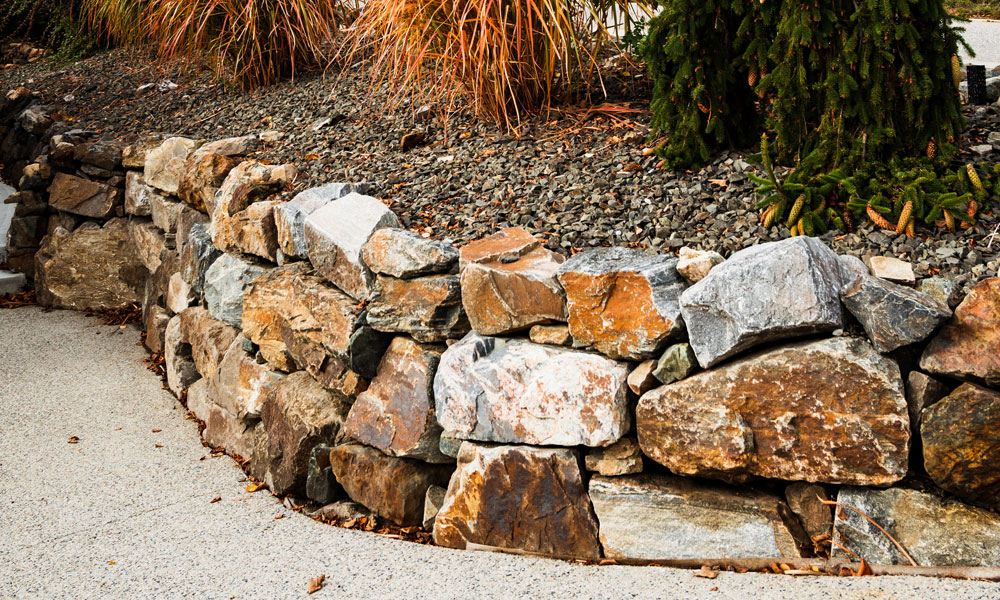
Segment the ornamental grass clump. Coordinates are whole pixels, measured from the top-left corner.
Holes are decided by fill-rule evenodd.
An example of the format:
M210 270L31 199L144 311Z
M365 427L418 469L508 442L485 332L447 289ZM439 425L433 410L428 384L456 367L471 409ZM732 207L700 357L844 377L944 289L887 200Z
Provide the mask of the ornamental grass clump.
M590 84L599 72L597 55L612 36L603 23L611 15L630 20L625 0L525 0L514 2L499 0L369 0L348 33L348 42L339 55L343 65L360 65L376 85L386 85L394 101L409 97L450 110L460 103L514 131L523 118L548 107L573 86Z

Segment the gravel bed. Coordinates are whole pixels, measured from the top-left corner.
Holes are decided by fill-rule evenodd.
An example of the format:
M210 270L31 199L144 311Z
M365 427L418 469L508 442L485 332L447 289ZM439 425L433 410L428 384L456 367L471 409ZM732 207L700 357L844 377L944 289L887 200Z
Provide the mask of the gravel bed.
M761 229L747 172L753 169L742 152L721 153L710 165L694 173L656 170L657 156L642 156L648 133L648 89L642 80L608 79L609 101L636 111L613 117L580 109L554 110L524 125L519 139L467 114L421 119L412 106L385 110L386 96L357 75L331 72L311 74L252 93L240 93L214 81L207 71L157 66L148 55L117 50L63 66L36 63L0 71L0 85L5 90L21 84L42 94L46 103L61 109L81 126L128 141L143 133L159 132L214 139L272 129L283 133L281 139L258 153L259 160L293 162L304 172L296 190L332 181L370 181L408 228L460 244L508 226L519 225L540 236L550 248L569 254L589 246L633 246L659 252L675 252L681 245L715 250L726 256L741 248L789 236L786 228ZM856 255L893 255L912 262L918 275L944 274L966 287L980 279L997 275L1000 259L1000 211L996 204L986 208L977 225L954 234L924 229L913 239L876 230L867 222L852 233L832 232L822 236L836 251ZM967 108L968 131L962 137L962 161L1000 161L1000 143L984 155L970 150L984 144L990 131L1000 131L1000 110L996 107ZM403 134L425 130L425 143L407 151L399 149ZM141 85L168 79L177 84L177 89L136 91Z

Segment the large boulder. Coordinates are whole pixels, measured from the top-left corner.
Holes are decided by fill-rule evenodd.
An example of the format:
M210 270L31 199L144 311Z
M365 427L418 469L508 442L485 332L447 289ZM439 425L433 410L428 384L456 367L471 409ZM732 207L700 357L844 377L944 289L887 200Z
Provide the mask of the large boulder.
M356 300L363 301L369 298L374 288L374 273L362 262L361 251L364 245L376 230L388 227L400 227L400 221L384 204L375 198L355 193L350 194L328 203L307 216L304 223L304 233L309 259L321 275Z
M177 233L176 244L179 256L179 271L185 282L189 284L195 293L203 293L207 270L221 257L222 253L213 243L207 220L202 222L195 222L182 226L185 220L182 212Z
M941 487L969 501L1000 509L1000 393L967 382L947 396L923 411L920 430L923 445L924 465L931 478Z
M951 314L950 308L932 297L910 288L871 276L860 276L842 290L841 297L845 306L861 323L878 352L887 353L904 346L922 341L931 335Z
M686 290L680 297L681 310L693 348L700 364L707 368L751 347L768 342L843 328L844 318L840 297L845 270L837 255L820 241L809 236L800 236L777 242L765 243L736 252L728 260L712 269L706 277Z
M44 306L82 310L111 309L142 301L145 281L149 275L129 237L127 224L124 219L112 219L102 227L90 223L70 232L60 227L47 236L35 257L35 285L39 302Z
M238 330L220 321L213 318L207 310L201 307L190 307L179 313L181 340L190 346L192 358L200 375L214 382L222 360L233 341L239 334Z
M903 547L917 565L925 567L975 566L980 567L1000 567L1000 515L914 490L897 488L879 489L843 487L836 500L843 506L837 508L834 529L833 558L856 560L858 556L873 564L911 564L892 540ZM874 520L878 527L855 510Z
M304 495L311 451L317 445L323 443L334 445L340 439L342 426L351 404L348 399L324 389L307 373L301 371L291 374L271 386L264 401L261 413L261 420L267 432L266 474L265 481L273 493Z
M146 185L143 179L142 173L137 171L127 171L125 178L124 201L124 210L129 215L146 217L151 216L151 199L153 194L157 194L156 190L150 186Z
M437 342L459 338L469 331L469 323L464 310L459 276L443 274L406 279L378 275L374 293L368 304L368 323L376 330L388 333L406 333L423 342Z
M565 259L562 255L543 248L538 242L530 251L525 248L522 234L514 235L503 231L492 236L473 242L462 248L462 264L461 280L463 304L473 330L484 335L499 335L527 329L532 326L566 319L566 301L561 287L556 278L557 271Z
M123 145L113 140L101 140L74 145L73 150L73 159L86 165L91 165L107 171L112 171L121 167Z
M284 374L269 369L267 364L259 363L244 350L245 339L241 333L235 337L223 356L214 379L211 392L213 401L234 417L252 424L259 420L263 403L270 388L283 378Z
M433 385L438 419L443 428L464 439L518 444L607 446L617 441L630 427L626 382L629 366L602 356L531 343L523 340L486 337L472 333L450 346L441 359Z
M193 140L180 137L172 137L164 140L156 147L146 151L143 163L145 183L168 194L176 194L185 171L185 167L188 156L199 145Z
M1000 387L1000 334L1000 276L980 281L955 310L954 316L929 343L920 360L920 367L927 372L965 379L984 380L989 387Z
M48 188L50 206L54 208L74 214L99 219L104 219L112 216L122 199L122 190L100 182L85 179L59 171Z
M231 253L224 253L205 271L204 284L204 292L205 302L209 312L216 318L238 328L242 327L242 318L244 293L256 279L269 271L273 267L263 264L248 257L244 258Z
M590 498L600 526L600 539L606 557L632 559L681 559L798 558L802 556L800 547L808 541L796 517L782 499L772 494L686 478L660 475L640 475L621 477L594 476L590 482Z
M128 231L131 242L141 262L150 273L154 273L160 265L161 255L166 248L167 242L163 233L149 219L131 218L128 222Z
M308 254L304 232L304 225L306 217L330 202L352 193L367 194L372 185L365 183L331 183L315 188L311 188L299 193L289 201L274 206L274 219L276 224L278 244L281 251L286 257L299 258L306 258Z
M187 158L184 171L178 186L177 194L182 201L199 211L210 214L214 211L215 194L231 170L240 162L240 158L208 152L195 151Z
M800 343L758 353L646 393L640 399L636 413L639 442L645 454L676 473L739 480L755 476L790 480L867 485L888 485L901 479L907 473L910 436L908 413L899 369L895 362L878 354L866 340L834 338L820 341Z
M251 458L257 431L255 427L256 423L240 419L213 401L211 384L205 379L199 379L188 388L187 407L204 425L201 434L205 442L212 448L222 448L229 454L239 458Z
M677 260L662 256L652 256L635 249L615 247L589 249L575 255L559 267L558 279L566 293L570 332L575 342L588 345L615 359L641 360L656 357L669 342L683 337L685 329L678 300L686 285L676 270Z
M335 447L330 454L330 465L338 483L342 486L352 500L368 508L376 514L402 526L413 526L422 524L424 503L427 489L433 485L445 485L452 469L449 465L431 465L415 460L388 456L373 448L356 444L347 444Z
M263 164L255 161L244 161L231 170L215 194L211 228L213 242L220 250L245 252L275 262L278 248L277 233L274 218L274 208L279 202L265 200L294 180L298 172L291 163L277 166Z
M579 452L564 448L536 448L524 446L494 446L464 442L458 454L457 470L451 479L445 499L436 517L433 530L435 543L442 546L463 549L472 544L523 550L563 557L594 559L599 557L598 525L591 508L581 473Z
M345 423L345 434L351 438L378 449L389 455L414 458L429 462L452 462L439 451L441 427L437 422L433 392L434 375L444 348L420 344L406 337L395 337L383 356L376 375L368 389L360 394L353 405Z
M458 266L459 252L451 244L427 239L416 233L404 230L391 228L383 228L374 232L362 249L362 260L374 273L402 279L408 279L419 276L452 272Z

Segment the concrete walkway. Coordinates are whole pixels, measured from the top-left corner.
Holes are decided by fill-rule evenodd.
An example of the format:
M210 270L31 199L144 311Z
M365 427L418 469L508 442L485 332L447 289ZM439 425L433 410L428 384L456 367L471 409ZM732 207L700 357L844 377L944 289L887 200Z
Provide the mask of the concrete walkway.
M977 55L970 59L964 49L959 50L964 64L974 64L983 65L990 69L1000 65L1000 21L975 19L968 23L958 24L964 30L963 37Z
M267 492L247 493L242 473L228 457L212 458L197 437L196 426L141 362L145 355L134 329L116 330L77 313L24 308L0 311L0 598L305 598L308 579L325 573L327 586L309 598L431 598L569 598L854 599L951 598L967 600L1000 598L1000 585L915 578L795 578L780 576L722 574L715 580L695 578L691 572L654 568L580 566L554 561L428 547L324 525L284 509Z

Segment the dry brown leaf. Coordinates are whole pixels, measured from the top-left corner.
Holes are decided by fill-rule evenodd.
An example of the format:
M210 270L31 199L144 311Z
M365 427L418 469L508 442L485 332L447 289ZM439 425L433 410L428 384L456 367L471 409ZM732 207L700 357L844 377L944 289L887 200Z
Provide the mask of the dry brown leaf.
M246 491L251 493L256 492L262 489L266 488L266 484L262 483L253 483L246 486Z
M71 444L75 444L78 443L80 438L76 436L70 436L67 442L67 443Z
M312 594L322 589L325 579L325 575L321 575L316 578L310 579L308 584L307 591L308 594Z
M216 503L222 500L221 496L217 496L210 500L210 503Z
M703 565L700 570L694 573L695 576L698 577L710 579L714 579L718 576L718 572L707 565Z
M163 448L164 446L160 444L154 444L154 447L157 448Z
M151 432L154 433L158 433L162 431L161 429L152 429Z
M715 185L723 187L727 187L729 182L725 179L708 179L709 182Z

